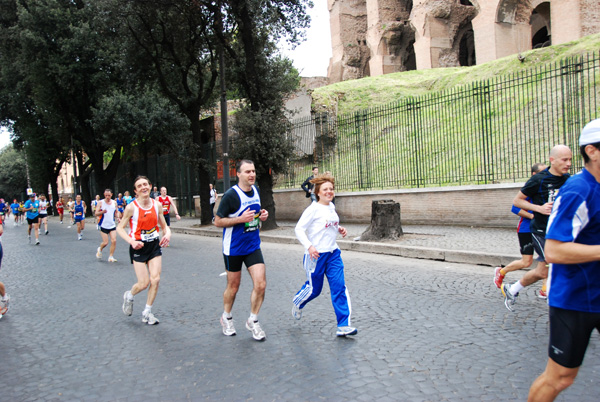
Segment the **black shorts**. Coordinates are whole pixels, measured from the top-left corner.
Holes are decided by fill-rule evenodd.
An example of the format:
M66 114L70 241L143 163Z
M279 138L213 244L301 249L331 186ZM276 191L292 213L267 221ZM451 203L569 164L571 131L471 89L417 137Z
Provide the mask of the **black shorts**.
M533 255L534 251L532 236L531 232L528 232L524 233L518 233L518 236L520 248L520 254L523 255Z
M27 221L29 225L34 224L40 223L39 222L39 216L36 216L36 217L32 219L28 218L27 217Z
M164 218L166 222L167 226L170 226L170 215L168 214L163 214Z
M241 271L242 263L246 264L246 268L250 267L257 264L264 264L264 259L260 248L251 253L252 254L237 256L230 256L224 255L225 269L230 272L237 272Z
M572 368L577 368L582 364L592 331L595 329L600 332L600 313L592 313L549 307L550 338L548 352L548 356L554 361L563 367Z
M156 240L149 242L144 242L144 246L140 249L136 250L131 247L131 245L129 249L131 262L133 264L134 261L142 263L146 263L154 258L162 255L162 251L160 246L160 242L157 238Z
M116 229L117 228L107 229L101 227L100 229L102 233L108 234L112 231L115 231Z
M538 256L537 260L541 262L546 261L545 256L544 250L545 244L545 236L537 235L539 234L532 233L533 248L538 255Z

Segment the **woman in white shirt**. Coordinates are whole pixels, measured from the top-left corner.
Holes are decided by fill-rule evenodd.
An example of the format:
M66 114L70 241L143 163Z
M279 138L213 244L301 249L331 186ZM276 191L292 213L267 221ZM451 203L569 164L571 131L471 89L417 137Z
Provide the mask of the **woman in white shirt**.
M317 201L312 203L303 213L295 228L296 237L305 248L303 264L307 277L307 281L294 297L292 314L298 321L302 315L302 310L307 303L319 295L323 286L324 277L327 276L331 294L332 302L337 319L337 336L357 335L357 329L351 326L350 318L351 312L351 303L349 294L345 285L344 268L339 247L335 241L338 233L345 237L347 233L346 229L339 225L339 219L332 201L335 195L334 190L335 178L327 173L314 178L310 181L314 186L314 191Z

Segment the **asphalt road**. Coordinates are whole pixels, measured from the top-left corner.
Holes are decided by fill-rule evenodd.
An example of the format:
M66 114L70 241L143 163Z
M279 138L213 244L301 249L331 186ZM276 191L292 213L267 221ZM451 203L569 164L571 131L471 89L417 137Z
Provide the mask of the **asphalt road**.
M547 305L534 297L535 285L520 294L515 314L506 310L498 290L492 283L493 268L343 251L342 255L353 309L352 323L359 331L356 337L336 338L335 318L327 289L304 309L300 322L291 317L291 299L306 278L301 267L302 246L263 243L268 282L266 298L259 318L268 338L265 342L255 342L243 324L249 313L251 279L245 272L233 311L238 336L224 337L219 323L225 279L219 238L174 234L171 247L164 249L161 286L153 311L162 323L156 326L141 324L141 313L145 300L145 292L137 296L132 317L122 315L122 293L134 283L135 277L124 241L118 240L115 264L94 258L101 237L89 220L83 240L78 242L75 230L52 220L48 236L41 235L41 246L28 245L25 226L7 225L2 240L5 253L0 276L12 298L10 312L0 320L0 401L97 401L211 400L298 401L436 401L525 400L531 383L545 367L547 342ZM564 401L597 401L599 392L600 353L595 332L576 383L558 399Z

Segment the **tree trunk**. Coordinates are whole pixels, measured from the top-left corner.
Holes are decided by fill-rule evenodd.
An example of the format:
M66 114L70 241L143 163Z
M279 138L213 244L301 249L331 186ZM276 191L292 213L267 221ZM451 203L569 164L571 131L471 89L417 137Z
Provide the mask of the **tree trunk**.
M202 129L200 122L198 119L200 108L199 106L193 109L192 113L187 114L191 122L192 138L194 143L198 145L200 150L200 154L197 162L198 170L198 176L199 186L198 193L200 197L200 225L207 225L212 224L212 214L210 208L210 191L209 187L210 181L210 175L205 163L203 162L208 160L208 155L205 154L207 149L206 145L211 139L208 133Z
M276 222L276 209L273 194L273 183L272 176L267 173L261 175L258 179L258 185L260 190L261 208L267 210L269 214L268 219L262 223L262 230L271 230L277 228L278 226Z
M371 224L364 233L360 236L360 240L373 240L396 239L404 234L401 225L400 204L392 200L376 200L372 202L372 207Z

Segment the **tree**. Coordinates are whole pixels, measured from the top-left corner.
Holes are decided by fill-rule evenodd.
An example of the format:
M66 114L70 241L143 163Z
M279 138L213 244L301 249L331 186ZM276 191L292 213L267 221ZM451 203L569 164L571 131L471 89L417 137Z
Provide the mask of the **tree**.
M16 139L29 147L44 150L49 155L48 166L54 161L63 161L62 149L47 148L48 144L60 144L74 149L80 175L77 181L81 184L84 200L90 201L91 196L87 178L93 171L97 188L111 187L122 158L133 146L144 141L144 135L156 136L157 120L163 120L163 126L173 122L175 128L179 124L170 109L165 110L140 104L138 97L151 92L144 84L132 81L128 64L122 49L124 37L121 27L111 15L108 1L91 2L50 0L42 2L1 0L2 8L9 11L2 21L0 67L2 72L1 99L8 99L1 110L3 123L14 121ZM113 116L110 129L105 129L107 115ZM145 117L132 123L127 119L140 114ZM153 95L147 99L157 100ZM137 130L130 130L133 124ZM147 113L155 113L151 118ZM125 106L124 101L132 102Z
M6 200L19 199L23 199L25 195L25 189L27 188L26 161L24 153L16 149L11 145L9 145L0 151L0 198L4 198Z
M210 224L212 220L209 189L210 178L207 157L202 150L212 139L207 131L202 130L199 118L202 111L211 108L216 98L215 88L218 76L215 40L212 29L214 16L211 11L211 5L203 2L183 0L177 2L167 1L157 1L150 3L144 0L131 0L124 6L120 0L116 2L121 8L122 16L134 41L129 48L129 55L134 62L138 76L153 77L163 95L171 101L188 120L189 126L186 149L189 159L194 162L198 170L201 207L201 224Z
M292 43L297 43L300 39L299 31L307 26L310 20L306 13L306 7L312 7L311 1L295 0L274 0L267 2L256 0L230 1L228 12L237 28L237 41L225 44L234 63L234 77L247 101L242 110L236 114L236 126L239 136L231 155L236 159L246 158L254 160L257 173L257 177L261 192L261 202L269 212L269 219L263 224L263 228L268 230L277 227L275 205L273 197L273 174L285 172L293 147L289 140L290 124L285 114L285 99L297 89L299 82L298 72L293 68L290 61L277 56L275 42L283 36L287 36Z

